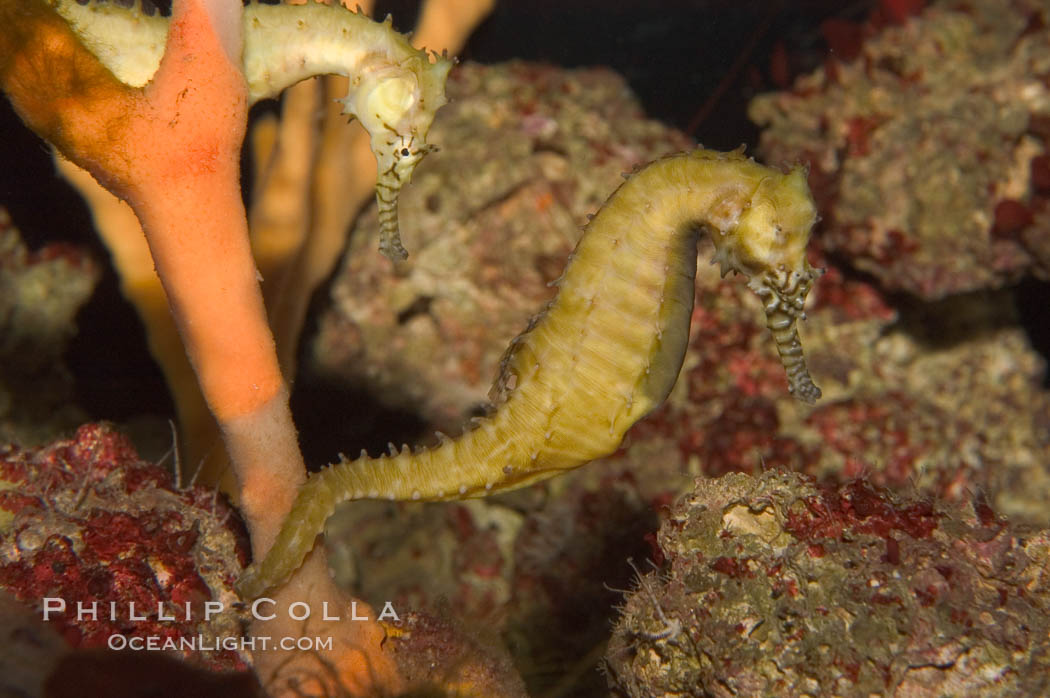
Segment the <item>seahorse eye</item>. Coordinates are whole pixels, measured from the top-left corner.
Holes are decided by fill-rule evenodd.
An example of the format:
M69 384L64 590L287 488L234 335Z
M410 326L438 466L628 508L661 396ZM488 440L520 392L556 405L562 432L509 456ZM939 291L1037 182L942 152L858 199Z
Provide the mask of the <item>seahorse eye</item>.
M408 148L402 148L401 153L402 157L406 157L410 155L410 152Z

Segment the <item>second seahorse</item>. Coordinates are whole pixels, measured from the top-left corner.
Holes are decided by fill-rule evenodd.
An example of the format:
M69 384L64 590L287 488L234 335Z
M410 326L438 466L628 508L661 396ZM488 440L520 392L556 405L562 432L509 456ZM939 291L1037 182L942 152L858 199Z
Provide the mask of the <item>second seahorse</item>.
M530 484L614 452L631 426L665 400L679 374L686 348L694 294L698 234L705 230L713 241L723 276L731 270L749 277L749 287L763 299L768 325L788 376L789 390L799 400L812 404L821 395L808 374L796 326L811 284L820 273L809 265L804 253L817 214L802 167L785 173L759 164L741 154L699 150L658 160L628 178L589 222L558 283L558 295L509 346L491 394L496 409L490 417L475 421L473 429L432 449L338 463L316 474L305 483L268 556L245 572L237 588L249 600L284 582L301 563L338 503L355 499L445 500L481 496Z

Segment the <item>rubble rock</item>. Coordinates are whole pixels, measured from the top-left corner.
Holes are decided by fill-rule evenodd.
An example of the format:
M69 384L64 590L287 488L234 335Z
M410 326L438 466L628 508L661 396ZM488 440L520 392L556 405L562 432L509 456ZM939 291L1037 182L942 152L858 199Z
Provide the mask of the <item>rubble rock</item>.
M666 565L640 576L637 590L628 597L606 654L610 677L627 695L649 698L665 696L812 695L1005 696L1042 695L1050 684L1050 653L1047 646L1049 592L1046 575L1050 542L1047 532L1013 527L997 516L980 497L962 506L935 505L928 500L896 498L860 479L839 487L821 487L805 476L771 470L755 477L732 473L719 479L697 479L694 491L675 506L657 537Z

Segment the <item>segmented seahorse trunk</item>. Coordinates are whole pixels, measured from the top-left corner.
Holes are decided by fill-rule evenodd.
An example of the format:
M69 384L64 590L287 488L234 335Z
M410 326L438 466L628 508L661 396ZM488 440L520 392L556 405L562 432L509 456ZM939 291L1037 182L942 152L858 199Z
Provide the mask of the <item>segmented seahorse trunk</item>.
M252 3L243 9L244 33L242 61L251 103L277 95L291 85L314 75L335 74L350 77L350 89L343 101L345 113L360 120L370 137L371 148L377 159L376 195L381 227L380 251L394 260L408 256L400 240L396 207L401 187L409 182L416 164L432 149L425 141L435 113L445 103L444 86L453 60L414 49L404 36L393 30L389 17L383 24L334 4L277 5ZM76 0L47 0L63 16L84 43L119 80L136 88L146 84L157 70L165 48L169 23L166 17L116 3L92 2L82 5Z
M816 212L801 168L785 174L758 164L739 153L722 154L702 150L658 160L638 172L621 185L587 226L558 283L559 294L509 347L492 395L498 407L492 416L475 421L473 429L432 449L410 454L407 448L385 457L344 461L310 477L267 558L248 569L238 585L243 597L252 598L287 579L308 552L337 504L354 499L445 500L481 496L526 485L614 452L629 427L665 400L677 378L685 354L694 294L698 231L709 231L724 275L731 269L751 277L750 287L763 297L768 317L795 396L810 403L821 395L806 371L795 325L816 272L806 263L805 249Z

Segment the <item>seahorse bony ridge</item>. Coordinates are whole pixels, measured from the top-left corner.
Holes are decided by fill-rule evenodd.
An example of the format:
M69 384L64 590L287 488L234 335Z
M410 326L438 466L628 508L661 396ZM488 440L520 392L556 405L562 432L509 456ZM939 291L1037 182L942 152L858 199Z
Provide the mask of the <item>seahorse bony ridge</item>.
M805 367L796 327L805 297L817 273L806 261L804 249L817 214L801 168L785 174L737 154L700 150L657 160L626 179L588 224L558 284L558 295L509 346L493 391L497 410L461 436L424 451L340 463L316 474L305 486L268 557L248 570L239 588L249 598L284 580L298 565L338 502L361 498L435 500L476 497L529 484L613 452L630 426L664 401L677 378L685 354L694 295L698 234L702 229L710 235L724 271L735 270L751 278L749 286L763 298L768 322L788 374L792 394L808 403L820 396Z

